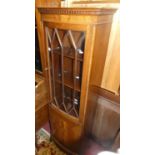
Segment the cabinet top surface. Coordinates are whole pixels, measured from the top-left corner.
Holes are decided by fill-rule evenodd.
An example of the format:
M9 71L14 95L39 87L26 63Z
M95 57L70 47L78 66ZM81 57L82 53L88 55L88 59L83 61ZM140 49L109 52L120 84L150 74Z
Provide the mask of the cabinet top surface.
M95 15L93 16L104 15L108 15L113 14L115 13L117 9L115 8L69 8L65 7L67 8L63 7L65 8L59 7L54 7L40 6L42 7L37 7L40 13L45 14L59 14L66 15L64 14L69 15L93 15L91 16Z

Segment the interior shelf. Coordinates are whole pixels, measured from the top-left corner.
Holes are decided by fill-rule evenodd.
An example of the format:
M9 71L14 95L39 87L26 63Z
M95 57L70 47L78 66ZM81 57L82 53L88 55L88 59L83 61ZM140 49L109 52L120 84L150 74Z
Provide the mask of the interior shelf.
M67 47L63 47L63 56L69 58L74 59L72 60L76 59L74 57L74 49L69 48ZM56 54L61 55L61 51L60 47L56 47L58 48L53 49L54 54ZM78 54L77 61L83 62L83 55L82 54Z
M73 80L71 78L70 80L66 79L64 81L64 85L72 89L74 89L73 84ZM76 84L75 90L79 92L81 91L80 85L80 81L77 81L77 86ZM62 84L62 81L60 79L56 79L56 83L57 82L61 84Z

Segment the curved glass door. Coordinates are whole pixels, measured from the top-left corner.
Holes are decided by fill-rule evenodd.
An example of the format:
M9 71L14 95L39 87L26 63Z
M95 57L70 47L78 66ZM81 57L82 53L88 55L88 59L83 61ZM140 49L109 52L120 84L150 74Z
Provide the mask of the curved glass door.
M58 107L58 108L71 115L77 117L79 116L80 103L81 87L82 76L83 60L84 55L85 37L85 32L69 30L64 30L55 28L51 29L50 28L46 28L46 33L48 40L47 48L48 50L50 60L50 64L51 82L52 88L53 104Z

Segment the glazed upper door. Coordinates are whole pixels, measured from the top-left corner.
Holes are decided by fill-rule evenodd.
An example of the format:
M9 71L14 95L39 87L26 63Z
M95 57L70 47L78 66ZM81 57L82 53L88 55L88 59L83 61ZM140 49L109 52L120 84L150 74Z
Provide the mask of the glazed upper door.
M85 31L81 31L73 29L66 29L55 27L50 27L46 26L45 28L46 40L46 48L48 51L48 60L50 71L50 76L49 80L51 87L52 105L55 106L60 109L66 113L70 115L78 118L79 116L80 107L81 89L82 82L83 64L85 51L84 46L85 48L85 38L86 34Z

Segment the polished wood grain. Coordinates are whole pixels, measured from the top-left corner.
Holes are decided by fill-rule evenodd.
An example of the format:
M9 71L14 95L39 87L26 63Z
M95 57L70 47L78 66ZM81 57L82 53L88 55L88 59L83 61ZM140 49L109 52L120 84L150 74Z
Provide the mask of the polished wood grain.
M41 53L43 56L43 67L45 75L45 81L48 87L48 100L50 103L49 111L50 115L50 120L54 138L58 140L60 143L73 151L78 151L79 144L81 139L85 133L84 131L84 127L87 121L86 116L87 116L86 111L90 105L88 93L89 92L89 88L92 84L95 79L96 73L97 70L93 67L97 60L97 57L95 53L102 53L103 58L105 63L105 59L107 51L107 46L109 38L112 20L113 15L116 9L110 9L102 8L104 9L90 8L92 9L86 8L55 8L44 6L40 6L36 8L38 15L39 32L40 35ZM72 116L61 110L53 104L53 88L51 80L52 79L51 72L52 65L50 63L50 55L48 51L47 40L48 38L46 32L46 28L55 28L59 29L68 30L82 31L86 33L83 64L82 79L80 102L79 117L76 118ZM102 67L105 65L103 63Z
M36 35L38 35L39 47L41 61L42 67L42 76L45 77L45 60L43 51L42 47L43 49L41 42L42 42L41 33L40 34L41 30L40 31L41 27L41 23L39 22L41 17L40 16L40 15L37 9L35 9L35 15L36 19L37 31L38 34Z
M103 36L101 40L97 39L95 45L96 45L96 49L93 55L92 67L91 80L91 84L108 90L113 92L118 95L119 94L120 82L120 48L119 29L119 14L118 12L113 16L116 18L114 18L111 26L111 23L105 23L104 25L104 29L102 25L99 25L98 31L96 31L96 35L99 36ZM96 70L96 68L98 72L96 75Z
M49 66L48 65L48 60L47 62L46 52L44 51L45 45L44 43L43 45L44 40L45 40L44 36L43 23L41 21L41 15L38 10L37 7L39 5L43 5L44 3L46 4L44 0L42 1L43 0L39 1L41 0L37 1L36 0L35 8L36 6L35 13L37 25L38 34L39 46L41 59L42 69L42 76L44 77L44 81L45 81L47 88L46 86L47 94L47 100L49 101L47 101L49 104L50 100L50 95L51 91L50 87L47 86L49 78L49 74L48 69L51 67Z
M111 23L105 23L103 28L103 25L97 25L96 33L95 46L94 48L95 52L93 54L92 66L91 73L91 83L89 84L94 85L100 86L101 84L103 71L105 66L105 63L107 52L109 38L111 27ZM97 70L97 75L96 73ZM103 39L100 39L101 38Z
M37 69L35 72L35 127L36 131L40 128L48 121L49 121L48 112L48 105L49 99L48 95L49 93L46 80L47 78L45 67L45 62L46 64L45 57L43 52L43 48L41 43L42 41L41 32L40 34L41 25L40 20L40 16L39 12L35 9L36 24L37 28L38 37L39 43L39 48L41 59L42 68L42 72L39 72ZM39 4L39 0L35 1L37 6L37 4L38 2Z
M39 44L39 50L41 59L42 71L43 72L39 72L37 69L35 72L35 129L36 131L42 127L45 123L49 121L48 112L49 95L49 91L47 85L47 81L46 66L45 68L46 64L45 55L43 51L43 47L41 43L42 41L41 31L42 26L40 22L40 18L42 18L36 8L35 10L36 24L38 36ZM43 1L46 1L44 0L37 0L36 2L35 0L35 5L42 4Z
M120 104L120 95L118 95L113 92L108 90L95 85L91 85L89 88L89 92L92 93L90 92L95 93L100 96L104 96L106 98L119 104Z
M52 130L52 134L54 138L56 138L57 141L67 148L74 152L75 150L77 153L79 144L79 139L81 139L82 135L82 124L79 123L79 122L69 119L68 118L66 114L62 113L61 114L59 110L59 112L55 110L50 106L50 121L52 125L51 124ZM63 116L66 115L66 117Z
M61 1L59 0L51 0L53 1L49 0L35 0L35 5L36 7L39 6L43 5L56 7L60 7L61 3Z
M59 14L64 15L62 14L75 15L111 15L116 11L115 9L99 8L60 8L62 7L58 8L54 8L49 6L50 7L44 6L46 7L40 6L42 7L38 7L39 12L43 14Z
M105 147L107 147L111 146L118 131L120 127L120 124L119 105L105 99L106 98L99 97L97 101L97 106L95 112L92 129L92 136Z
M38 74L35 74L35 83L36 81L35 90L35 126L36 130L37 130L45 124L43 123L45 123L49 120L48 113L48 104L47 91L45 81L43 76Z
M79 155L77 153L72 151L61 143L54 137L52 135L52 139L57 145L58 146L65 152L69 155ZM78 150L77 152L79 152Z
M46 104L44 105L36 111L35 112L35 129L36 131L42 127L43 125L49 121L48 110L48 104Z
M120 113L119 96L118 96L113 93L99 87L95 86L91 86L89 90L89 97L88 101L89 103L89 107L87 108L86 119L85 128L87 135L91 135L98 143L102 144L105 148L108 147L110 148L111 147L120 128Z
M36 74L35 77L35 83L36 81L35 90L35 109L36 111L46 104L48 103L47 96L48 98L47 93L47 89L44 78L43 77L43 76Z
M119 94L120 80L120 32L119 15L119 11L117 11L114 16L111 30L110 35L108 47L106 59L105 65L102 77L101 83L101 87L109 90L115 92L113 93Z

